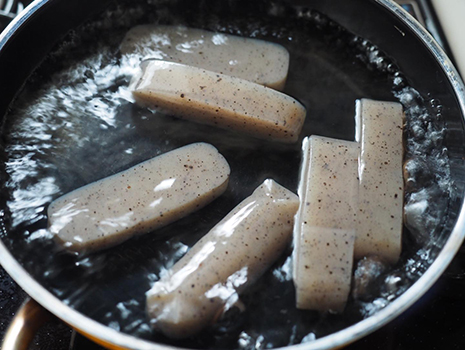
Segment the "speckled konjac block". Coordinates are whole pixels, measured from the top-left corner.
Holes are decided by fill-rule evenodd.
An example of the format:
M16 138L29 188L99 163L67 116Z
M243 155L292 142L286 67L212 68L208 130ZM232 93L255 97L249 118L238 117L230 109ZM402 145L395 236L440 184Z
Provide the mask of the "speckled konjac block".
M266 271L277 258L282 254L292 237L293 218L297 210L299 202L297 196L272 180L267 180L236 207L195 245L172 269L157 282L147 294L147 310L151 325L171 338L183 338L191 336L212 323L220 316L224 308L236 302L240 293Z
M303 160L298 190L300 203L294 226L293 278L296 289L296 308L324 311L343 312L350 291L355 234L358 191L358 163L359 147L358 143L316 136L304 139L303 145Z
M281 45L261 40L236 36L180 26L156 25L140 25L129 30L122 42L120 49L123 54L138 54L144 59L153 58L192 66L244 79L279 90L283 89L287 78L289 63L289 52Z
M397 263L401 252L401 243L403 223L403 202L404 192L403 169L403 131L404 115L401 103L363 99L357 102L356 122L357 128L357 139L360 143L361 148L359 169L360 173L359 204L357 234L355 244L355 258L371 255L378 255L390 263Z
M252 82L199 68L168 62L154 60L142 65L143 69L142 76L133 78L130 88L136 101L142 105L163 110L178 117L227 129L232 129L265 139L288 143L296 142L304 123L306 115L306 108L293 98L277 91Z
M77 189L53 201L48 208L49 229L60 243L73 250L95 250L113 246L135 235L145 233L164 226L201 208L219 196L226 190L230 172L229 164L214 146L204 143L195 143L172 151L146 161L124 171Z

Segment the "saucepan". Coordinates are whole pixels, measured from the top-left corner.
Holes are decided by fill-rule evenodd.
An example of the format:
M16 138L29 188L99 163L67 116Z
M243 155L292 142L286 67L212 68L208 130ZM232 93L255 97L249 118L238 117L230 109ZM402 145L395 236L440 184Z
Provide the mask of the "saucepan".
M465 170L464 128L465 90L456 70L430 34L391 0L279 0L275 1L155 0L36 0L0 36L0 113L2 120L2 173L0 263L32 299L18 314L4 342L3 349L23 349L32 335L29 327L44 308L92 340L112 349L257 348L333 349L343 347L385 325L410 307L442 274L461 245L465 235L463 206ZM401 257L397 263L375 271L376 282L365 292L354 286L343 313L323 313L296 309L292 272L292 247L288 247L276 262L240 297L241 303L231 308L213 326L186 340L174 340L150 329L145 310L145 293L189 248L268 177L294 192L297 188L303 138L312 134L351 141L355 140L355 104L363 98L401 102L405 113L405 207ZM119 47L129 28L142 24L178 25L279 43L289 51L290 63L285 92L306 107L307 117L297 143L277 143L180 119L134 104L127 89L137 65ZM119 245L96 252L76 252L58 243L48 230L47 207L59 196L173 149L198 141L213 144L229 162L231 173L227 191L213 203L151 234L137 236ZM363 259L354 263L354 279L364 267L373 272L379 263Z

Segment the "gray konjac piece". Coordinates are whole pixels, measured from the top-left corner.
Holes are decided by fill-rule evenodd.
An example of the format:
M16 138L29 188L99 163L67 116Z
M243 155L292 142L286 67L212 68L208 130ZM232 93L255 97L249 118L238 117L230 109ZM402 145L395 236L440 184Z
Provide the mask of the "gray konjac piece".
M211 230L147 292L147 310L152 326L172 338L183 338L191 336L215 321L224 310L236 302L240 293L263 274L282 253L291 240L293 220L298 207L298 197L293 193L272 180L268 179L237 206Z
M176 116L197 122L240 131L260 138L289 143L296 142L304 123L306 115L306 108L293 98L277 91L249 81L203 69L176 63L154 60L142 65L143 71L142 76L135 76L130 87L134 97L139 104L163 110Z
M122 54L139 54L145 59L151 58L180 63L244 79L279 90L283 89L287 78L289 63L289 52L281 45L261 40L236 36L180 26L154 25L140 25L129 30L122 42L120 49Z
M77 189L53 201L48 208L49 229L64 246L73 250L95 250L110 247L122 242L137 234L142 234L166 225L203 207L219 196L226 190L230 172L229 164L214 146L204 143L195 143L172 151L146 161L124 171Z

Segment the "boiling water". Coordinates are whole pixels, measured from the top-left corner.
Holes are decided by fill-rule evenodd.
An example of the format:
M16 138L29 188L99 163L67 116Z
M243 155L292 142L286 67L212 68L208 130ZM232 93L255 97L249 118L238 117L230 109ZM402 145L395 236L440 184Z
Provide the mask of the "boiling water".
M119 5L69 35L66 41L54 51L33 75L7 117L3 130L6 183L4 189L7 229L2 238L29 272L49 290L74 308L112 328L140 337L176 345L201 348L269 348L310 341L341 329L375 313L407 289L433 261L436 251L434 236L439 234L439 227L447 209L450 183L447 157L442 143L443 131L440 102L430 97L425 101L387 56L371 43L348 32L322 15L305 9L270 6L266 16L251 12L244 18L233 5L217 5L205 11L206 2L185 9L175 0L144 3L132 1L130 9ZM406 166L410 174L407 184L406 207L408 229L404 235L404 250L399 264L390 270L380 269L374 276L379 283L360 298L351 298L343 315L325 315L296 309L291 273L290 250L252 287L241 298L246 307L245 313L232 308L220 322L193 339L176 342L151 332L145 317L145 293L164 271L168 269L201 237L266 178L272 178L291 190L296 190L300 163L300 141L294 145L277 144L177 119L133 105L127 86L142 57L118 54L118 46L129 27L143 23L182 24L193 27L268 40L282 44L290 51L291 65L285 92L301 101L307 107L308 115L301 137L314 134L349 140L354 140L355 100L363 97L386 100L399 100L404 106L407 118ZM109 250L85 256L65 251L56 245L47 230L46 207L52 200L76 188L183 145L198 141L211 143L226 157L232 169L229 187L225 194L209 206L152 234L136 238ZM358 271L374 271L375 261L358 265Z

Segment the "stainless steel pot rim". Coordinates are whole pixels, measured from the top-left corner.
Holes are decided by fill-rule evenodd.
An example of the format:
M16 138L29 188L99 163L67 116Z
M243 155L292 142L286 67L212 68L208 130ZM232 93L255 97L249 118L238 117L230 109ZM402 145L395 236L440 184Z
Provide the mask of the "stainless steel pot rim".
M378 329L398 316L415 302L434 284L450 263L460 247L465 237L465 208L463 203L455 226L446 244L433 263L417 282L390 304L372 316L340 331L314 341L291 346L296 350L318 350L329 349L348 344ZM87 317L73 309L44 288L18 263L0 240L0 263L15 281L34 299L48 310L71 326L85 333L106 343L129 349L154 350L181 349L176 347L154 343L125 334L103 325ZM465 113L465 88L457 71L450 60L428 32L412 17L397 4L391 0L374 0L400 18L425 44L442 67L454 89L463 117ZM16 29L36 12L40 8L46 4L48 0L35 0L18 16L14 19L0 36L0 49L1 51Z

